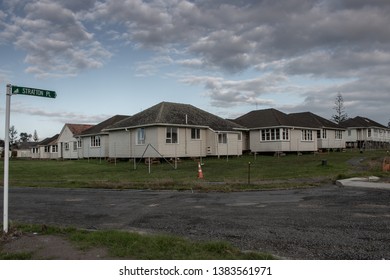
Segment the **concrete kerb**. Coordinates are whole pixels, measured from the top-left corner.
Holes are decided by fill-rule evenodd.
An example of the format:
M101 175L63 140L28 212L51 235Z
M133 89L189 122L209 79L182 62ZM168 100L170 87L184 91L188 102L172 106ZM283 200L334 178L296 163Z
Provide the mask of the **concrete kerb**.
M379 182L380 178L375 176L371 176L367 177L357 177L346 179L338 180L336 181L336 185L340 187L359 187L366 188L383 189L390 190L390 183L387 183Z

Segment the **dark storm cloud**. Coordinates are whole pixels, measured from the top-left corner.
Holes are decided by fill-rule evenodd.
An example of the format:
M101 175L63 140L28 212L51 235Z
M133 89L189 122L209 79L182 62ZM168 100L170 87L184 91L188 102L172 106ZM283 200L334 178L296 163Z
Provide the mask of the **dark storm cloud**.
M27 71L41 76L50 75L71 75L87 69L102 67L111 54L111 44L122 44L131 48L154 50L156 57L169 56L171 65L185 67L189 71L202 69L214 74L209 76L201 74L197 77L197 84L202 84L213 105L225 107L262 100L261 95L293 89L291 94L297 94L296 90L301 88L300 97L306 99L305 106L314 103L319 105L328 104L331 97L339 91L349 98L353 98L355 108L364 108L365 91L373 92L381 104L390 104L390 87L384 78L390 71L390 1L340 0L269 0L247 1L218 0L214 1L163 0L86 1L36 0L32 1L18 0L5 0L0 15L0 42L13 37L16 47L26 51ZM248 88L243 89L231 83L232 79L217 78L226 74L232 76L251 71L252 80L270 79L273 85L248 83L248 79L242 81ZM149 58L145 65L137 64L138 76L156 75L160 64L152 65ZM309 79L311 83L295 84L294 78ZM210 80L221 79L217 88L209 87ZM273 84L277 77L285 77L284 81ZM37 42L42 42L43 51L37 48ZM54 66L47 68L47 62Z

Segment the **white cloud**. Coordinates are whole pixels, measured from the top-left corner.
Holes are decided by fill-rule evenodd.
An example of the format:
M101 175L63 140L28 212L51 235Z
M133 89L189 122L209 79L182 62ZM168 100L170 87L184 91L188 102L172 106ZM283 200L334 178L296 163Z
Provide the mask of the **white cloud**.
M12 113L16 115L19 114L42 117L46 118L49 117L51 121L56 121L61 124L66 123L84 123L95 124L107 119L112 116L104 115L91 115L66 111L50 111L35 107L28 106L22 103L17 102L13 104Z
M29 65L26 69L26 73L31 73L41 78L43 77L70 76L76 75L82 70L98 68L112 55L102 44L94 40L93 34L87 31L83 24L77 18L75 13L68 9L61 6L60 3L49 1L34 1L26 4L19 14L11 14L9 23L5 27L4 31L0 33L0 39L12 42L16 48L20 49L26 52L25 63Z

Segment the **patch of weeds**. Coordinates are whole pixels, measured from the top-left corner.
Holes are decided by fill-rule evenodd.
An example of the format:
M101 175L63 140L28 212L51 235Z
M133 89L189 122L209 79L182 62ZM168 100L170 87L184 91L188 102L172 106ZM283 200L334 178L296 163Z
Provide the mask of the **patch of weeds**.
M0 260L31 260L33 255L34 254L30 252L14 253L6 253L0 252Z

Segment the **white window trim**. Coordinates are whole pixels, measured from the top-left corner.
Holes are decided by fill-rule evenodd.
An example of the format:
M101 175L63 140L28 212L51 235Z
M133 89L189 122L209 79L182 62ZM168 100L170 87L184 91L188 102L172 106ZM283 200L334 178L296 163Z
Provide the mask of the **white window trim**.
M305 129L303 129L301 133L301 141L304 142L312 142L313 140L313 130Z
M136 131L136 136L135 134L136 140L136 145L145 145L146 136L145 129L146 128L138 128ZM142 138L139 137L142 136ZM142 130L142 134L141 132Z
M165 143L168 144L179 144L179 128L177 127L166 127L165 134ZM174 128L176 131L176 142L173 142L173 132ZM170 129L170 133L171 137L168 137L168 133Z
M101 147L101 140L100 136L96 135L95 136L91 136L90 141L90 147L93 148L97 148Z
M200 128L191 128L191 140L201 140L201 132ZM193 131L195 131L195 138L193 138Z
M260 129L260 142L266 142L285 141L289 141L290 139L290 133L288 128L266 128L264 129ZM269 137L269 139L267 139L267 134ZM264 135L264 139L263 137Z

